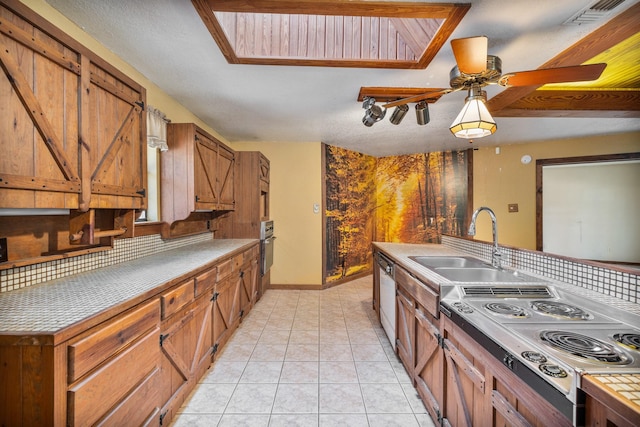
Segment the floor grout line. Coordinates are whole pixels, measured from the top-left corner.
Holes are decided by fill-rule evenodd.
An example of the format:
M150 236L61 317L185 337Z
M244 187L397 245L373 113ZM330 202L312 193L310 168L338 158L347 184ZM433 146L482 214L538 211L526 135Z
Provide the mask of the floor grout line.
M434 426L423 406L416 409L415 397L408 395L411 384L393 364L399 362L392 350L372 309L372 277L368 276L321 291L268 290L231 338L210 370L205 375L173 421L172 426L177 427L196 425L218 426L237 425L263 426L300 425L305 427L342 425L365 426ZM244 365L240 373L233 372L234 383L218 383L210 377L217 363L232 362L233 351L237 351ZM234 414L233 409L242 407L241 392L249 389L267 391L270 400L259 402L254 394L254 403L269 412L249 411ZM270 363L280 363L280 370L274 382L242 382L255 374L251 369L268 369ZM346 401L333 402L323 391L343 393L356 389L360 392L355 406L348 406ZM332 365L337 370L340 363L350 363L353 375L341 370L337 375L352 375L352 382L339 382L325 370ZM304 377L290 375L295 363L299 363L298 368L304 370L304 363L315 363L314 381L306 382ZM400 412L384 412L386 402L376 401L373 392L387 395L388 399L395 399ZM225 385L232 386L221 411L211 407ZM349 350L345 355L325 353L331 345L348 346ZM316 400L314 405L299 394L313 389L314 383L316 395L311 392L308 397ZM279 335L286 335L286 344L262 344L261 339L285 342ZM252 346L248 355L233 346ZM305 403L314 412L295 412ZM316 335L318 340L310 344L310 335ZM306 349L314 347L316 352L306 353ZM382 371L388 370L386 374L376 369L377 362ZM280 351L276 346L284 346L284 354ZM322 328L328 324L339 327ZM333 331L335 340L328 335ZM365 374L377 377L364 378Z

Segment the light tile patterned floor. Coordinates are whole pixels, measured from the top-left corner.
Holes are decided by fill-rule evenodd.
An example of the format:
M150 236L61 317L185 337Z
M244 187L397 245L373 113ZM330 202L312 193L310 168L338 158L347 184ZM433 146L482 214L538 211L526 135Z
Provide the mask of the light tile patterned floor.
M368 276L322 291L269 290L251 311L180 411L172 427L195 426L347 426L351 427L362 426L434 426L402 365L393 350L372 309L372 277Z

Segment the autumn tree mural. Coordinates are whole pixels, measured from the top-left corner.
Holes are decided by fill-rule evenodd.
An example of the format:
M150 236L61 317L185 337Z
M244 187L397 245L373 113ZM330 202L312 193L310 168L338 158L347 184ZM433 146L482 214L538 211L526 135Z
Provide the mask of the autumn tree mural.
M468 204L468 188L467 184L468 170L467 151L451 151L379 158L377 162L376 181L376 229L375 240L389 242L418 243L438 242L440 234L461 235L465 222Z
M324 277L326 283L336 281L355 274L372 271L371 241L415 243L438 242L440 234L462 235L468 213L469 197L468 179L471 150L416 154L377 158L337 147L325 145L326 230L325 249L326 260Z
M337 147L325 145L326 173L325 181L326 191L326 258L325 281L330 282L364 271L371 271L371 243L373 235L373 226L375 203L375 179L376 159L370 156Z

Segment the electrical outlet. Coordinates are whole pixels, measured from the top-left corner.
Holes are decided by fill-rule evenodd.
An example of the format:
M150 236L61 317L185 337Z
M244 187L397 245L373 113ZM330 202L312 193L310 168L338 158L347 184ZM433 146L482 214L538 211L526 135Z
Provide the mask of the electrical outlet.
M8 260L7 238L0 238L0 262L7 262Z
M518 204L516 203L514 204L508 204L508 211L509 213L513 213L518 212Z

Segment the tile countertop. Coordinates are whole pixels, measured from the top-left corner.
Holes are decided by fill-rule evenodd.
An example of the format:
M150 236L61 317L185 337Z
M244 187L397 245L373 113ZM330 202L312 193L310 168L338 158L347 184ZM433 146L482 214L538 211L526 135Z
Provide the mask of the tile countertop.
M416 244L396 243L374 242L373 245L381 250L395 261L401 264L406 269L417 277L433 287L433 285L437 286L434 290L439 292L438 286L454 283L412 260L410 256L464 256L478 258L470 254L447 247L440 244ZM610 305L635 315L640 315L640 304L626 301L588 289L554 280L528 271L523 271L527 275L547 282L568 292L600 302L605 304Z
M161 252L134 260L47 282L14 291L0 293L0 334L11 335L25 334L34 335L54 334L117 305L130 301L134 304L140 302L135 300L165 283L185 278L191 273L210 264L223 257L259 242L255 239L216 239Z

